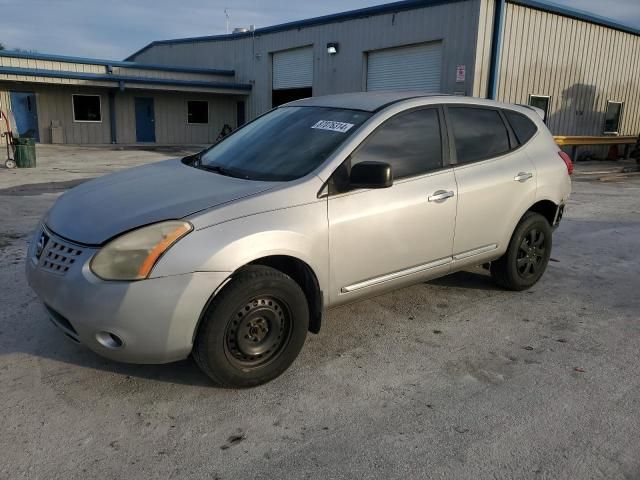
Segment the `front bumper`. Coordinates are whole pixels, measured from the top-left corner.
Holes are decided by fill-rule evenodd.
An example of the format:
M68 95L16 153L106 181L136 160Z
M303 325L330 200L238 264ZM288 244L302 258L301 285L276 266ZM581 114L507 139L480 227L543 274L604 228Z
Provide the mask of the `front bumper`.
M133 363L166 363L186 358L191 351L198 321L211 296L230 274L226 272L200 272L129 282L102 281L89 270L89 261L98 250L82 246L75 246L50 234L49 245L63 245L60 256L64 261L55 260L53 268L45 262L47 258L54 259L48 253L49 246L45 247L39 259L35 258L40 230L31 244L26 260L26 273L29 284L43 302L52 321L69 337L105 357L119 361ZM122 345L108 347L99 342L97 336L103 332L111 333L122 339ZM72 249L73 263L65 257L68 248ZM56 262L64 267L57 268Z

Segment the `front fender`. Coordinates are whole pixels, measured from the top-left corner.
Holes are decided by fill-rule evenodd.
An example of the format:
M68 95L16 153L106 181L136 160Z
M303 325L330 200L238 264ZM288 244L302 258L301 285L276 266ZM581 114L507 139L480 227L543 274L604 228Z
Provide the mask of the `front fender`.
M328 278L328 232L326 200L322 199L308 204L261 213L240 218L197 230L186 236L170 249L160 260L152 272L152 277L157 277L202 271L213 272L232 272L256 259L276 255L285 255L297 258L308 264L314 271L322 289L326 289Z

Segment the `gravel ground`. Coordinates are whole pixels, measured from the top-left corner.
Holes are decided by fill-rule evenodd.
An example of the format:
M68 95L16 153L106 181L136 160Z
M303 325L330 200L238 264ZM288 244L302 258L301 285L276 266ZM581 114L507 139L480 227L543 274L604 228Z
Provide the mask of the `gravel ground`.
M292 478L425 478L640 479L640 259L640 176L620 173L620 164L578 164L573 195L561 228L556 232L552 263L542 281L528 292L515 293L498 290L481 269L464 272L328 312L321 334L310 335L300 357L285 375L265 386L245 391L214 389L190 360L163 366L131 366L108 361L67 340L49 321L24 278L23 265L28 234L61 192L79 182L126 166L158 160L192 150L153 151L39 146L39 167L34 170L0 170L0 450L0 479L92 478Z

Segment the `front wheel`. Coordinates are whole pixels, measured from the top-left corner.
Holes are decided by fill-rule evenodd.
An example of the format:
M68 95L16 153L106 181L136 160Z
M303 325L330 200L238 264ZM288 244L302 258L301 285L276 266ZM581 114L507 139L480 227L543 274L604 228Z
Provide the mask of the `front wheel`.
M204 315L195 340L193 356L200 368L219 386L244 388L263 384L279 376L293 363L304 343L309 324L308 304L303 291L295 281L280 271L264 266L249 266L240 270L213 300Z
M552 230L546 218L536 212L527 212L517 226L512 236L507 252L499 259L491 263L490 270L493 279L500 285L509 290L521 291L530 288L540 279L546 269L550 258L552 243Z

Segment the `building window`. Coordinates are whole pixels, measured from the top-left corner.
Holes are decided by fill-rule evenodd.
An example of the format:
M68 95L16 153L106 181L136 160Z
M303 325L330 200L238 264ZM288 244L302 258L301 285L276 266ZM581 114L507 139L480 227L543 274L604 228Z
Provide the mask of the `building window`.
M80 95L74 94L72 96L73 110L73 118L75 122L102 122L101 111L101 99L100 95Z
M529 105L534 107L539 108L544 111L544 115L543 120L546 124L548 117L550 102L550 97L541 95L529 95Z
M208 103L207 101L187 101L188 116L187 123L190 124L208 124L209 120Z
M607 101L607 107L605 116L604 129L604 134L618 134L620 125L623 103L614 101Z

